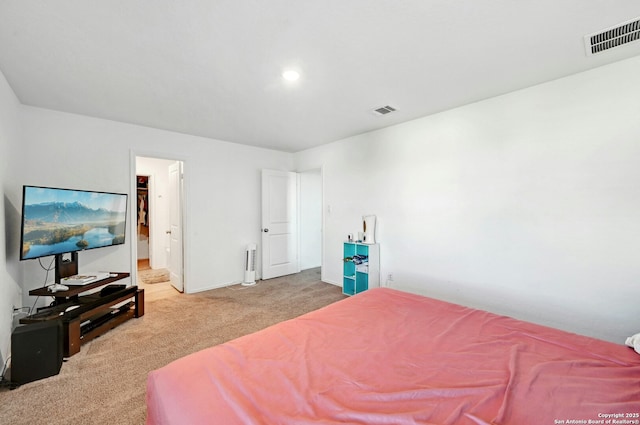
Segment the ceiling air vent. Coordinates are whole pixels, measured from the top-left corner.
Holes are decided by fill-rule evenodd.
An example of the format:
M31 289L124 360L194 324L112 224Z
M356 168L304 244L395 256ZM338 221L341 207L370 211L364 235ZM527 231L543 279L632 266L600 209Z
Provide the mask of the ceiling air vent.
M635 41L640 40L640 17L615 26L584 37L586 50L587 55L592 55Z
M396 111L396 108L388 105L386 106L380 107L373 110L373 113L380 116L388 114L392 112Z

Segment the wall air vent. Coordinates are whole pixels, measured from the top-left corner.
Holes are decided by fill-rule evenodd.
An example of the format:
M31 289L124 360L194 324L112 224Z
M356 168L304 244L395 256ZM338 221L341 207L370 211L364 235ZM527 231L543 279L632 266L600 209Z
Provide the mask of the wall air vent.
M632 42L640 40L640 17L615 26L584 37L586 52L589 56Z
M380 107L373 110L373 113L380 116L389 114L390 113L396 111L396 108L388 105L386 106Z

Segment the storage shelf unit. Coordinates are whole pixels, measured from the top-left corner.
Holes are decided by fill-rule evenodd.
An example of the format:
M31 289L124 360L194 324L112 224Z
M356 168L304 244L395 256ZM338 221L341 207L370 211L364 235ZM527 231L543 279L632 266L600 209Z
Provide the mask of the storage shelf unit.
M380 283L379 272L379 244L366 244L349 242L345 242L343 250L343 294L348 295L353 295L371 288L379 287ZM352 258L357 255L359 255L367 257L367 261L357 265Z
M81 345L86 343L132 318L138 318L144 316L144 289L140 289L136 286L129 286L110 293L95 292L84 295L79 295L98 288L103 287L122 279L129 277L130 273L115 273L111 276L85 285L68 285L69 289L52 293L45 286L29 291L29 295L36 296L55 296L55 302L53 306L42 309L37 313L20 319L21 325L53 320L61 320L63 327L63 357L70 357L79 352ZM121 304L133 298L134 302ZM67 311L72 306L76 308Z

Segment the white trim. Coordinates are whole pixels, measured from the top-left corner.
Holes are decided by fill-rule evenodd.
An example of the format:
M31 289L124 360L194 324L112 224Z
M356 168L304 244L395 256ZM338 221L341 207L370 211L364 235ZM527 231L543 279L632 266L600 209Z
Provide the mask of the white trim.
M320 180L321 188L320 193L321 201L320 201L322 210L321 213L321 236L320 240L321 246L320 262L321 274L321 281L334 284L336 284L325 280L325 269L324 265L325 243L324 244L325 236L325 207L324 203L325 195L324 166L320 166L296 171L298 178L297 182L298 186L298 212L297 210L298 218L298 258L300 258L300 251L301 247L300 238L300 232L299 225L301 221L300 218L300 187L301 189L300 181L301 179L300 174L308 172L318 170L320 171Z
M191 293L189 288L190 278L190 262L188 261L190 250L190 240L188 237L188 220L186 220L186 216L189 210L188 206L189 198L189 184L187 166L188 158L183 156L164 152L137 150L132 148L130 151L130 194L136 194L135 198L137 199L136 175L136 158L141 157L169 160L181 161L183 178L182 187L182 215L183 265L183 287L184 293ZM137 243L132 240L131 247L131 259L132 263L131 278L132 284L137 284ZM131 214L130 234L137 234L137 209L132 209ZM135 212L135 223L131 215Z
M301 172L295 172L296 176L296 231L297 241L296 264L296 273L300 273L301 269L300 265L301 253L301 189Z

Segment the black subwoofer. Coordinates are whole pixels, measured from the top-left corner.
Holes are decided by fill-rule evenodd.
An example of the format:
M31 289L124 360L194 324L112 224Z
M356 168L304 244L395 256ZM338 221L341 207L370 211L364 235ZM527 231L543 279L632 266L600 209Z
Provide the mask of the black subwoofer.
M45 322L20 326L15 328L11 337L11 384L16 386L58 374L63 361L63 328L60 320L53 320Z

